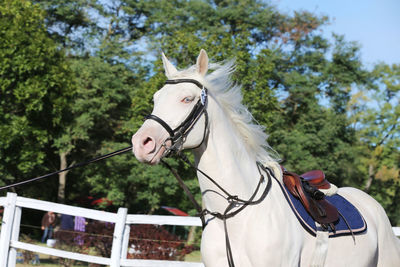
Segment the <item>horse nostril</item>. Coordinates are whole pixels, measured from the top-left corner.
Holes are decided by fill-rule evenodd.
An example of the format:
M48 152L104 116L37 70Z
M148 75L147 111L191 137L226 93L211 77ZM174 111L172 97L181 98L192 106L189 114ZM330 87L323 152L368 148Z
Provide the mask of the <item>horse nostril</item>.
M152 141L152 138L148 137L143 141L143 146L145 146L150 142Z
M146 153L152 153L155 149L156 145L155 144L154 138L153 138L149 136L142 139L142 143L141 147L143 148Z

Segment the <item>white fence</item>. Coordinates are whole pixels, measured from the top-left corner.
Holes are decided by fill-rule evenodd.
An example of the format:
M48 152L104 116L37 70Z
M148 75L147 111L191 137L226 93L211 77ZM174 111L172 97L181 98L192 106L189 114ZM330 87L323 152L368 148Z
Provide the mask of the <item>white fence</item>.
M146 267L158 267L162 266L171 267L204 267L203 263L193 262L150 260L126 259L129 239L130 224L178 225L183 226L201 226L200 218L194 217L167 216L147 215L127 215L127 208L119 208L118 213L114 213L81 208L21 197L18 196L14 193L8 193L6 197L0 197L0 206L4 206L4 211L0 239L0 266L14 267L16 264L16 259L17 249L26 250L58 257L67 258L75 260L106 265L113 267L125 266ZM28 208L37 210L48 211L50 210L56 213L78 216L101 221L115 223L111 254L110 258L88 255L35 245L19 241L19 236L22 208Z
M6 197L0 197L0 206L5 206L1 230L0 241L0 266L14 267L16 263L16 259L17 249L26 250L58 257L67 258L75 260L106 265L113 267L125 266L144 267L204 267L203 263L192 262L149 260L126 259L129 239L130 224L178 225L181 226L201 226L200 218L194 217L167 216L147 215L127 215L127 208L119 208L118 213L113 213L70 206L32 199L22 197L18 197L15 193L8 193ZM96 220L115 223L112 246L111 257L108 258L77 253L25 243L19 241L20 219L21 221L22 208L27 208L45 211L51 210L57 213L83 217ZM396 236L400 236L400 227L393 227Z

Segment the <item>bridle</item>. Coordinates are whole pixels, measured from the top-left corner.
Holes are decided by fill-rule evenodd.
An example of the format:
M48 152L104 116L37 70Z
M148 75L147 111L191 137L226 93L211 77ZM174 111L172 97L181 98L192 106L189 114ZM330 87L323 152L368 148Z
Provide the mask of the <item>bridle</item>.
M173 129L161 118L153 114L147 115L144 119L150 119L155 121L161 125L169 134L169 138L164 141L163 145L166 149L163 155L163 157L168 155L172 152L180 152L186 139L188 135L202 115L204 114L205 118L205 124L204 128L203 139L197 147L201 145L206 137L207 130L208 126L208 115L206 109L207 102L208 98L208 90L201 83L196 80L192 79L171 79L173 80L168 80L164 83L167 84L192 83L201 88L201 93L199 99L186 118L180 125ZM169 140L172 144L169 146L165 145Z
M268 194L272 184L271 177L276 178L272 170L267 167L263 166L260 162L256 162L260 177L258 184L251 197L247 200L240 199L239 197L228 192L212 178L204 172L193 165L181 151L188 135L203 114L205 117L205 123L203 139L198 146L202 144L206 138L208 126L208 115L206 109L208 96L207 89L199 82L193 79L178 79L174 80L167 80L165 84L191 83L195 84L202 90L200 98L184 121L177 127L173 130L164 120L153 114L148 115L145 119L150 119L157 122L169 133L169 137L164 142L162 146L166 147L166 152L164 152L162 157L168 156L174 152L186 163L204 176L222 191L229 204L223 213L210 211L207 209L202 209L193 196L188 188L179 176L166 162L161 160L164 165L170 169L196 208L202 221L203 229L206 227L207 223L205 219L207 215L223 220L225 235L227 259L230 267L235 267L227 228L227 219L232 218L248 206L252 205L256 205L262 202ZM20 182L1 187L0 190L22 185L46 178L66 171L124 153L130 151L133 147L128 147L105 155L100 156L90 160L77 164L71 166L61 170ZM267 175L268 179L264 190L259 198L255 199L261 188L261 186L265 181L262 171ZM168 141L172 143L169 147L165 146Z
M180 177L165 161L161 160L164 165L170 169L198 211L202 222L203 230L207 224L205 217L208 215L223 221L225 234L226 250L228 263L230 267L235 267L227 227L227 219L232 218L248 206L252 205L256 205L262 202L268 194L272 184L271 177L276 179L272 170L264 166L260 162L256 162L257 168L260 174L260 178L256 188L248 200L244 200L235 195L233 195L228 192L212 178L204 172L192 164L183 153L180 153L188 135L202 115L204 114L206 122L205 123L203 138L199 146L205 141L208 124L208 116L206 108L208 95L207 90L201 83L193 79L176 79L172 80L166 80L166 84L192 83L198 86L202 91L199 99L187 117L179 126L173 129L161 118L153 114L146 116L146 119L150 119L159 123L169 134L169 138L166 139L161 147L163 146L167 149L161 157L167 156L174 152L186 163L204 176L223 192L225 198L229 204L223 213L210 211L207 209L202 209ZM261 194L258 199L255 199L258 194L265 179L262 171L267 175L268 179L264 190ZM172 144L169 146L165 145L169 140Z

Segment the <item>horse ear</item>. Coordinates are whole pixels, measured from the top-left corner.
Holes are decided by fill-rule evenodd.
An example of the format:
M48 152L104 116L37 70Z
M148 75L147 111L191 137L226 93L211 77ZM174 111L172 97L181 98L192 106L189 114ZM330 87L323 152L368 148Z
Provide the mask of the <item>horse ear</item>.
M208 56L205 50L203 49L201 49L199 56L198 56L196 65L197 67L197 71L204 77L208 70L208 60L209 62Z
M165 74L167 77L168 78L172 77L174 74L178 72L177 70L167 58L163 52L162 53L162 60L165 72Z

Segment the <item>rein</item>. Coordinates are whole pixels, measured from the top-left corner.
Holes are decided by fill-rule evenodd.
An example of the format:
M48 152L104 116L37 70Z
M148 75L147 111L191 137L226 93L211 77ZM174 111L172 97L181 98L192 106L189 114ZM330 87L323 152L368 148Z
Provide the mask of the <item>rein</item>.
M271 169L262 165L259 161L256 162L258 170L260 174L260 178L256 188L250 198L247 200L240 199L238 196L230 194L217 183L217 182L204 172L192 164L184 154L180 153L179 156L191 167L202 174L210 181L220 189L226 196L225 198L229 204L223 213L210 211L207 209L202 210L199 215L201 219L204 230L208 223L205 219L206 215L210 215L223 221L225 237L226 249L228 264L231 267L235 266L233 258L227 226L227 219L232 218L243 210L248 206L252 205L256 205L262 202L268 194L272 185L272 181L271 176L275 177ZM261 171L264 171L267 175L268 179L267 184L261 196L256 200L254 200L260 189L261 184L265 182L265 179ZM231 210L237 207L241 207L234 211Z
M188 188L175 170L164 161L160 160L174 175L185 192L197 210L202 221L203 229L207 226L206 216L209 215L223 221L224 227L226 246L227 259L230 267L235 267L232 253L227 226L227 219L234 217L248 206L252 205L256 205L262 202L268 194L272 185L271 176L275 178L272 170L267 167L263 166L260 162L256 162L257 168L260 174L260 178L256 188L248 200L240 199L237 195L233 195L228 192L211 177L191 163L187 157L181 151L184 143L188 135L203 114L205 117L205 124L203 138L199 146L203 143L206 137L208 125L208 115L206 110L207 100L207 89L199 81L192 79L178 79L174 80L167 80L165 84L192 83L196 85L201 89L200 98L184 121L177 127L173 129L161 118L153 114L146 116L146 119L150 119L159 123L169 134L169 138L166 139L163 144L166 148L166 152L161 157L165 157L175 152L180 158L192 168L199 172L211 182L227 196L225 198L229 204L223 213L211 211L207 209L202 209L201 206L195 199ZM92 163L130 151L132 146L91 159L84 162L73 165L64 169L60 170L20 182L0 187L0 191L9 188L22 185L36 181L41 180L50 176ZM260 197L256 200L254 200L265 180L262 170L268 176L267 184ZM170 147L166 147L166 141L171 141L172 145Z
M133 148L131 146L103 155L102 155L98 157L70 166L64 169L60 170L40 176L30 179L12 184L0 187L0 191L6 189L17 186L19 186L33 182L44 179L51 176L58 174L62 172L68 171L75 168L85 166L92 163L112 157L129 151Z
M274 177L272 170L262 165L260 162L256 162L257 168L260 174L260 178L256 188L248 200L240 199L237 195L233 195L228 192L212 178L204 172L191 163L187 157L181 151L187 136L202 115L204 114L206 120L203 139L201 143L196 147L199 147L204 141L206 136L208 125L208 117L206 109L207 99L207 89L199 81L192 79L177 79L175 80L167 80L165 84L191 83L195 84L202 90L200 98L184 121L177 127L173 129L161 118L153 114L148 115L145 119L151 119L157 122L169 133L170 137L165 140L163 144L166 148L166 153L161 157L169 156L171 152L176 154L186 163L209 180L220 190L225 194L225 198L229 204L223 213L211 211L207 209L202 209L201 206L195 199L188 188L175 170L164 161L160 160L172 173L195 207L202 222L203 230L207 225L206 216L209 215L223 221L224 226L227 260L230 267L235 267L227 226L227 220L233 217L250 205L256 205L262 202L268 194L272 185L272 181L271 176ZM265 181L262 171L266 173L268 180L264 190L259 198L255 200L256 195L259 193L261 186ZM167 141L171 141L172 145L169 147L165 146ZM237 208L236 211L232 209Z

